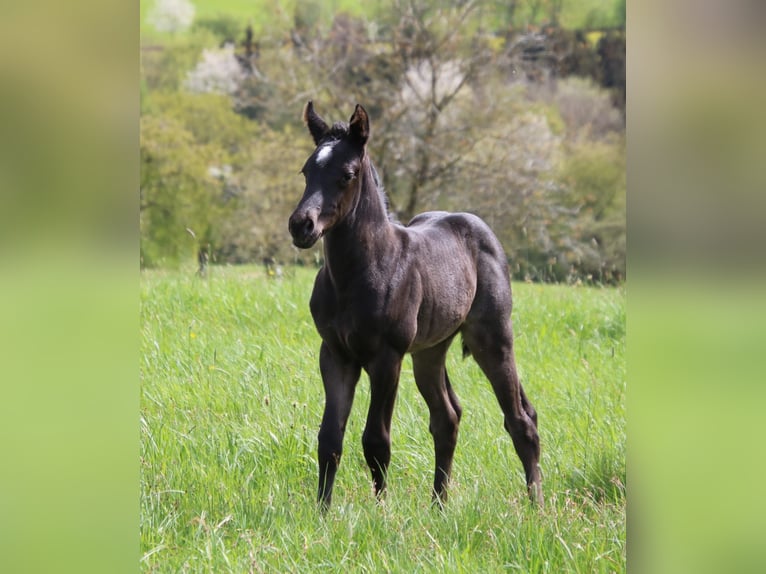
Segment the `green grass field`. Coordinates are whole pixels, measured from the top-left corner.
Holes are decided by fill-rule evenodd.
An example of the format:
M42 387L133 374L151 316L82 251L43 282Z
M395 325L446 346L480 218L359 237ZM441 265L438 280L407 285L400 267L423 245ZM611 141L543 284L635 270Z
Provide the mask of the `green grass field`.
M192 272L144 271L141 280L141 567L144 572L589 572L625 572L626 556L625 289L555 286L514 283L517 360L526 392L539 412L546 507L538 511L527 502L522 468L502 423L502 416L489 384L471 359L462 360L456 343L447 362L451 380L464 408L448 504L443 513L430 506L433 453L426 406L415 387L409 359L405 360L392 430L392 459L387 496L382 504L375 502L360 443L369 397L367 378L363 375L349 423L331 511L324 517L316 511L316 436L324 403L318 364L319 341L307 307L315 270L287 269L283 279L268 278L262 268L215 268L207 279L197 279Z

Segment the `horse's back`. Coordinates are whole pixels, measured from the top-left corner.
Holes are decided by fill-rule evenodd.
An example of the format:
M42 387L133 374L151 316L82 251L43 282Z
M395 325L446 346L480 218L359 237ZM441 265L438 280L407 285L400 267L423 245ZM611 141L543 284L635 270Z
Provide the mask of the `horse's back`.
M438 227L451 230L457 233L469 232L474 233L478 232L482 236L487 234L497 241L496 237L486 222L478 216L474 214L466 212L428 211L419 214L412 218L406 227L412 229L431 227Z
M435 242L445 242L449 243L453 240L459 240L471 253L477 264L477 271L481 272L480 267L489 263L499 266L507 275L507 261L502 245L487 223L479 217L471 213L463 212L430 211L419 214L410 221L406 228L421 233L429 240Z

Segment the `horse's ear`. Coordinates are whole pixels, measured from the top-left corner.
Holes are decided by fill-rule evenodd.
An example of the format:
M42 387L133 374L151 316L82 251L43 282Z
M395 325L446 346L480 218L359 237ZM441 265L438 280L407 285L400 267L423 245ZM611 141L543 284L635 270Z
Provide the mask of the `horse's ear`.
M318 144L329 130L329 127L325 121L314 111L313 105L313 101L309 100L304 110L303 115L303 120L306 124L316 145Z
M364 146L369 137L369 121L367 113L361 105L357 104L355 108L354 112L349 121L349 132L352 138L356 140L360 145Z

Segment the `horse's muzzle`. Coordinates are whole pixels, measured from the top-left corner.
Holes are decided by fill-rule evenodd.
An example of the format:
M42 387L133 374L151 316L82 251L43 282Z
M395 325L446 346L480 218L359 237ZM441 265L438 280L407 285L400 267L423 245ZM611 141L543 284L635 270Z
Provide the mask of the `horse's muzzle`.
M309 213L301 213L296 212L290 217L288 227L293 239L293 244L297 247L305 249L313 246L321 236L322 232L320 228L317 224L316 218Z

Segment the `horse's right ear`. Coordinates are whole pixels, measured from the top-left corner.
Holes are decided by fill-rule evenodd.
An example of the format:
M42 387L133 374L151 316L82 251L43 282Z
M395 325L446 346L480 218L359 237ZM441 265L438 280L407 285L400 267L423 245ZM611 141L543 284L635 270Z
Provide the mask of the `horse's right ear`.
M310 99L304 109L303 116L303 120L306 124L311 134L316 145L318 145L329 130L329 126L327 124L314 110L312 101Z
M349 121L349 133L361 146L365 145L369 137L369 119L366 110L361 105L357 104L355 108L354 112Z

